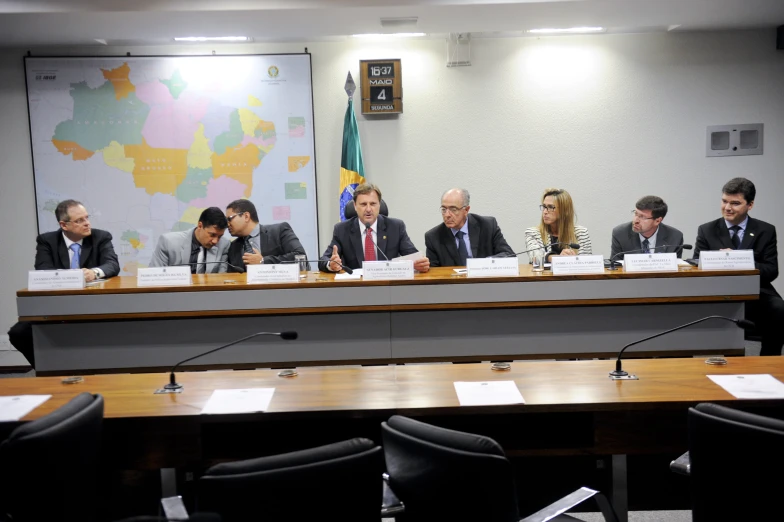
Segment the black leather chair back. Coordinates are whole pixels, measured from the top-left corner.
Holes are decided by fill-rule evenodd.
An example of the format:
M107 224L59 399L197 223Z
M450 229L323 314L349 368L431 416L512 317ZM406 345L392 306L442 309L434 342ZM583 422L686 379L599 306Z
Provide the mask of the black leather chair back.
M400 416L392 416L382 427L383 447L390 487L405 506L405 521L412 522L443 520L474 520L486 522L510 522L520 520L512 466L505 456L503 450L494 440L487 437L441 428Z
M357 216L357 215L353 199L346 204L344 211L345 219L347 220ZM379 212L380 214L388 217L388 208L386 202L382 199L380 202L380 208Z
M327 519L353 522L379 520L382 501L382 449L367 439L358 438L325 446L286 454L212 466L199 480L197 496L198 510L219 513L225 522L260 520L295 522Z
M778 475L784 467L784 421L744 412L710 403L702 403L688 411L689 435L690 474L693 517L694 522L725 520L768 520L773 514L781 512L781 481Z
M0 506L5 517L16 521L73 520L85 521L94 520L94 510L97 503L97 476L101 442L104 402L102 396L82 393L52 413L16 428L0 446Z

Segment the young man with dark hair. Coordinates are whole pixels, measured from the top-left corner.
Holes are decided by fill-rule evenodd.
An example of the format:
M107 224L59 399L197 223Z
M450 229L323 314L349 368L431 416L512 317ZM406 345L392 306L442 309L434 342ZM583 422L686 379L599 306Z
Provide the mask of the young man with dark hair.
M676 253L680 258L682 254L683 234L679 230L661 223L668 211L668 207L664 200L656 196L646 196L638 200L632 213L633 221L616 226L612 232L611 259L623 259L624 255L620 252L635 253Z
M194 227L186 230L166 233L160 236L149 265L151 267L190 265L192 274L223 273L227 271L227 258L230 241L223 236L227 226L227 221L223 212L218 207L209 207L201 213L198 224Z
M784 301L771 284L778 277L777 240L775 226L747 215L754 205L756 190L754 184L745 178L735 178L724 184L721 202L722 218L704 224L699 227L695 248L694 256L698 258L701 251L735 250L754 250L755 267L760 271L760 293L759 300L746 303L746 318L754 322L762 337L761 355L780 355L784 341Z

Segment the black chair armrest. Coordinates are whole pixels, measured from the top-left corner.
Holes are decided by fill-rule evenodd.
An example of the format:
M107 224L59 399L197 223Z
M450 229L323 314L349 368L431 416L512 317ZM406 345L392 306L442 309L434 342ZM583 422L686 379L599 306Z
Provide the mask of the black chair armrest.
M583 487L565 496L541 510L521 520L520 522L546 522L562 514L577 505L590 498L594 498L606 522L618 522L617 516L611 504L604 495L597 491Z
M389 475L385 473L382 474L383 482L383 492L381 512L381 518L393 517L399 514L404 513L405 509L403 502L400 501L391 488L388 483Z
M670 463L670 470L675 473L687 476L690 476L690 456L688 451Z

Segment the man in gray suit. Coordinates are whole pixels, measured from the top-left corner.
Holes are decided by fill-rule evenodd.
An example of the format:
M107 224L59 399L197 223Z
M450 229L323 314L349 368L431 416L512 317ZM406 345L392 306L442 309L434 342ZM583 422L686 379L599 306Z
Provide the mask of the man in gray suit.
M633 221L615 227L612 232L612 241L611 260L623 259L624 253L677 253L678 258L682 255L683 234L674 228L661 223L668 211L668 206L662 199L656 196L645 196L636 203L636 209L632 211Z
M192 274L217 273L225 273L227 269L227 258L230 241L223 236L227 226L227 221L223 212L218 207L209 207L201 213L197 226L187 230L163 234L158 241L149 266L153 267L190 265Z

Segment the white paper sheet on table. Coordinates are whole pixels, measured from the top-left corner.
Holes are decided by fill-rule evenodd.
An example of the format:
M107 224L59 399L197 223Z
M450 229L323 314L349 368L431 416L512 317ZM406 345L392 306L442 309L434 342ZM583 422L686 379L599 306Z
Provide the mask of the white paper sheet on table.
M240 389L214 390L210 398L200 413L204 414L252 413L264 411L268 408L275 390L275 388L251 388L249 389Z
M15 421L20 419L39 406L47 400L51 398L51 395L23 395L19 396L6 396L0 397L0 421L4 422L9 421Z
M514 381L496 381L474 382L457 381L453 383L461 406L503 405L504 404L525 404L524 399Z
M411 254L390 259L390 261L395 261L410 260L415 261L417 260L426 257L421 252L417 251L417 252Z
M690 266L693 266L684 260L679 258L677 261L678 266L692 267ZM624 265L624 261L625 260L621 259L616 261L614 262L622 266Z
M737 398L744 399L784 398L784 383L776 379L771 374L748 374L744 375L708 375L709 378L728 392Z
M362 277L363 273L362 269L354 269L352 274L344 273L346 272L336 274L334 280L358 280Z

